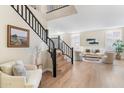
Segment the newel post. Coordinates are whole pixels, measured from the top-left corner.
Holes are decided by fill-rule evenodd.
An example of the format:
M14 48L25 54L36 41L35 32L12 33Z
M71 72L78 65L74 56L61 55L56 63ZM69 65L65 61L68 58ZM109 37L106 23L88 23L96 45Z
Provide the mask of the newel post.
M73 52L74 52L72 47L72 56L71 61L73 65Z
M48 38L47 40L48 36L48 29L46 29L46 44L48 40Z
M58 36L58 49L60 49L60 36Z
M53 77L56 77L57 68L56 67L56 48L54 48L53 53Z

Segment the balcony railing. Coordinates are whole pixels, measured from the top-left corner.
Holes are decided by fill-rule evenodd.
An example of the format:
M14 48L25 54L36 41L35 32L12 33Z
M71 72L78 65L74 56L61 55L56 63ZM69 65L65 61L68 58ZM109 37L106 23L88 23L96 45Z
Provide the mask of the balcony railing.
M66 7L70 5L48 5L47 8L47 13L49 13L55 11L59 9L65 8Z

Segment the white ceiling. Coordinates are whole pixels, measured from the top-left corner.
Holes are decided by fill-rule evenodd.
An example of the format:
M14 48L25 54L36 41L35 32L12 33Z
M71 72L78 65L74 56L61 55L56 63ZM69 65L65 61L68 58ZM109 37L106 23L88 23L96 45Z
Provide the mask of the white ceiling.
M79 6L75 6L77 10L77 14L76 14L69 16L64 17L59 19L53 20L48 22L48 26L49 30L64 32L78 32L90 30L99 29L114 27L124 27L124 4L123 6L121 5L102 5L104 6L100 5L77 5Z

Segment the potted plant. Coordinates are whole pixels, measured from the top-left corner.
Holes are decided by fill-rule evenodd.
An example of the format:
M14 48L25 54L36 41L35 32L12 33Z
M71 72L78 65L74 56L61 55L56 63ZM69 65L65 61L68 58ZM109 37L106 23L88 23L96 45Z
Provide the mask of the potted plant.
M121 55L120 55L124 50L124 42L121 40L117 40L117 42L116 40L114 44L113 42L113 45L117 54L116 55L116 59L120 60L121 59Z

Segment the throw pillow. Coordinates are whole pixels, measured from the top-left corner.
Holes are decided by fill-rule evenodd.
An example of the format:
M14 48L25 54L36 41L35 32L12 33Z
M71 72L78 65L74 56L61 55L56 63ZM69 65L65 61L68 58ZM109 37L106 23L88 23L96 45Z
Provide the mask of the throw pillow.
M24 65L23 61L22 60L18 60L17 59L16 64Z
M90 49L86 49L86 53L90 53Z
M13 75L16 76L26 76L26 69L23 64L21 64L17 62L14 66L13 64Z

